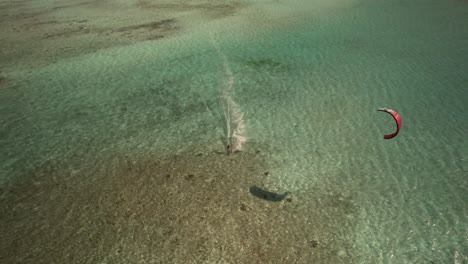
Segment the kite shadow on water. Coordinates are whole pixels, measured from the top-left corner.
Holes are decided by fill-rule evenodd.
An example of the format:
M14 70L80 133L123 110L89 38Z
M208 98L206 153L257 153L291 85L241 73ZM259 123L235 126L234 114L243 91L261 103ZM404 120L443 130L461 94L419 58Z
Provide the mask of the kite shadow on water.
M267 201L278 202L284 200L289 193L290 192L286 192L283 194L279 194L267 191L260 188L254 185L249 188L250 193L255 196L259 198Z

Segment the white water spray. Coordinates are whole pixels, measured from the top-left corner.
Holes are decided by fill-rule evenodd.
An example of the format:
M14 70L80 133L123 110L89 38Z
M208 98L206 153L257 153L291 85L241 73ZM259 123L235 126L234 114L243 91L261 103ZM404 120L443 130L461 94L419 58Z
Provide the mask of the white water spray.
M212 34L210 34L210 38L212 43L216 50L218 55L222 62L225 78L224 86L221 92L221 97L223 108L226 124L226 145L228 153L231 153L242 150L242 145L247 141L244 121L243 117L244 115L239 106L233 99L234 76L229 65L228 60L226 56L221 50L217 44Z

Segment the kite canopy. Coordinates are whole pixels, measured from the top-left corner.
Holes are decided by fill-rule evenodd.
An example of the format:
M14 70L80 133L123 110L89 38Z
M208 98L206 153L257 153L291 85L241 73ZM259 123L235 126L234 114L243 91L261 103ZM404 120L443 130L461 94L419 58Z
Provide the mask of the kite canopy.
M378 108L377 110L391 114L395 121L397 126L397 130L394 133L390 134L384 135L384 139L390 139L396 136L399 132L402 124L402 120L399 114L395 111L391 109L385 108Z

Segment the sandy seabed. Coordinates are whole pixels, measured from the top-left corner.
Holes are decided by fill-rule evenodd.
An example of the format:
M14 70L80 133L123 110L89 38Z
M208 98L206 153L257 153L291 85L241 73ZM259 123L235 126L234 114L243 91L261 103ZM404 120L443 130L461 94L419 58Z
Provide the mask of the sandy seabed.
M317 193L302 195L300 199L292 195L279 203L257 198L249 192L249 188L255 185L265 189L272 185L268 182L269 170L262 151L252 149L229 156L221 152L199 153L190 153L163 158L147 155L143 157L115 156L76 168L61 164L48 163L32 172L2 194L1 218L2 248L0 257L4 263L289 263L338 263L345 260L354 261L349 254L352 246L344 242L338 228L330 230L330 226L351 224L352 221L337 223L325 223L325 218L320 215L321 207L334 208L335 219L346 219L346 215L351 216L355 207L350 198L331 193L325 198Z

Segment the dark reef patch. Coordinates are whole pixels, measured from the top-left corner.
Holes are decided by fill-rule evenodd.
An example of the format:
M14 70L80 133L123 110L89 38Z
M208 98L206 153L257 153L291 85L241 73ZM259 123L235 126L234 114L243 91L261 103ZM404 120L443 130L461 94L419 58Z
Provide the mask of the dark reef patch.
M169 28L173 28L176 21L175 19L163 19L165 20L151 22L129 26L119 28L114 31L119 32L123 32L137 30L163 30Z
M137 5L139 8L146 9L154 9L160 11L168 10L174 12L181 12L194 11L201 12L205 17L213 19L217 19L232 15L236 13L247 5L245 2L237 1L233 1L229 3L214 2L208 3L194 1L190 2L178 2L176 1L172 3L167 2L163 3L153 1L143 0L138 0Z

